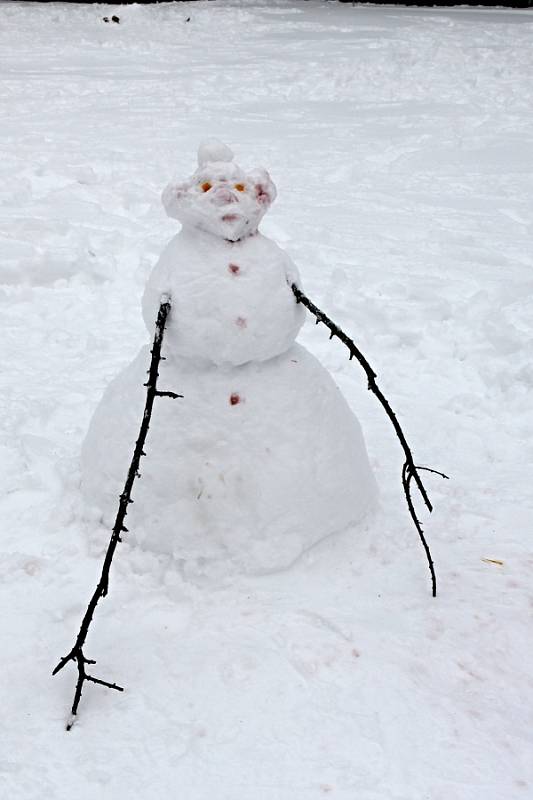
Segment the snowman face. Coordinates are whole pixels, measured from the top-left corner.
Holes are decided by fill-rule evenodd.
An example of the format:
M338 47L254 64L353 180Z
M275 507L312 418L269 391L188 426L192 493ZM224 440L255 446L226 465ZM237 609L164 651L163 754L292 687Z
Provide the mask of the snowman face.
M215 162L202 165L187 182L180 184L170 184L163 193L163 203L168 215L179 220L185 226L196 227L229 241L234 242L256 232L261 219L276 196L276 190L266 170L255 170L247 175L236 164L228 162Z

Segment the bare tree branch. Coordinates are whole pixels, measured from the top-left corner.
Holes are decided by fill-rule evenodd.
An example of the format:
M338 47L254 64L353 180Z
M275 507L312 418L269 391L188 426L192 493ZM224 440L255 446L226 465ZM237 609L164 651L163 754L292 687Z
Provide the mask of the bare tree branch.
M97 663L85 657L83 649L97 604L108 593L110 569L117 544L122 541L122 534L128 530L124 524L129 505L133 502L131 492L136 477L140 477L139 466L141 457L146 455L143 449L149 428L154 400L156 396L176 398L183 397L173 392L162 392L157 389L158 370L159 364L162 359L161 351L166 320L171 308L170 298L163 294L156 322L154 339L152 347L148 381L144 384L147 388L145 407L139 434L134 450L123 491L120 496L118 511L104 560L100 579L87 607L77 638L70 652L59 661L52 674L55 675L63 669L70 660L77 663L78 675L70 718L66 727L69 731L74 723L85 682L90 682L123 692L123 687L90 675L86 671L86 665Z
M431 512L433 508L419 474L419 470L436 474L444 478L449 478L445 474L426 467L417 467L414 462L412 453L399 422L388 401L378 386L376 380L377 376L367 360L351 339L293 283L291 287L298 303L302 303L316 318L316 324L323 323L330 331L330 339L336 337L349 349L350 359L356 358L367 375L368 381L368 389L375 395L385 411L394 428L396 435L400 442L405 456L405 460L402 471L402 483L409 511L424 548L430 571L432 584L432 596L436 598L436 578L433 559L420 522L417 517L412 499L410 488L411 481L414 480L427 508Z

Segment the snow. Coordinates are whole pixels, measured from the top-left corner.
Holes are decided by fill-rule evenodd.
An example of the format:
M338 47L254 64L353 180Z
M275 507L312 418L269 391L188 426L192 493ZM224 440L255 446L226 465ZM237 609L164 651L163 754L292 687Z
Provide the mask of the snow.
M204 140L199 147L198 156L198 163L200 167L211 162L230 162L234 159L234 154L228 146L216 139L212 139L210 140Z
M0 5L1 113L0 171L2 348L2 553L0 586L2 657L0 795L18 800L185 797L189 800L288 800L330 797L348 800L518 800L533 795L531 639L532 331L532 11L351 7L348 3L218 2L118 7L8 2ZM439 596L432 601L425 561L407 513L400 486L402 451L359 369L322 326L305 325L299 339L330 371L361 422L381 496L381 510L369 523L319 544L284 572L236 578L231 584L200 586L186 581L160 557L121 544L107 597L98 608L86 647L96 675L126 686L124 695L88 685L72 732L63 730L74 692L74 666L52 679L51 670L72 644L101 566L103 529L87 521L79 487L80 446L103 389L146 341L139 304L147 276L177 224L163 216L159 197L172 172L188 175L196 144L211 133L270 170L280 194L261 227L298 264L308 296L353 336L378 373L378 381L400 417L418 462L448 472L452 480L425 479L436 511L424 521L437 568ZM101 21L118 10L120 25Z

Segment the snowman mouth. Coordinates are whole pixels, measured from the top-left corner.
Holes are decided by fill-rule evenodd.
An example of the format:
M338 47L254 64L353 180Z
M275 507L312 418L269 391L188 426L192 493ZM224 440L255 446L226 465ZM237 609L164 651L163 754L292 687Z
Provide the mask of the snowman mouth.
M222 221L227 223L231 223L236 222L241 219L240 215L232 213L230 213L222 216Z

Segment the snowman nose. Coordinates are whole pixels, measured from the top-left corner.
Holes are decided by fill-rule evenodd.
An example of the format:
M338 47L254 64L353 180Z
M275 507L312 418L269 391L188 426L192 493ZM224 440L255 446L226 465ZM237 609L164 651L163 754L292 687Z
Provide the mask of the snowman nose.
M214 193L212 197L212 202L217 205L224 205L237 202L237 199L233 193L228 189L223 187L219 187Z

